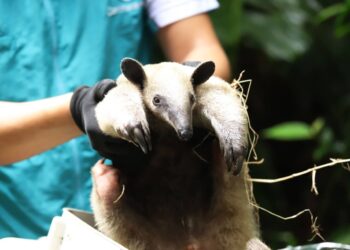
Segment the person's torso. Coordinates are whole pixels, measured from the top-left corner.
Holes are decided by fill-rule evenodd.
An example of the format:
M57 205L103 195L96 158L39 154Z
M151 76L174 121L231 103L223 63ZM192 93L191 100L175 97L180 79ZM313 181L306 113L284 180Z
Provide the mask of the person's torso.
M124 57L134 57L148 64L151 51L151 37L143 0L79 0L75 1L65 0L44 0L40 1L24 0L0 1L0 101L31 101L69 92L84 84L91 85L104 78L116 78L119 73L119 62ZM41 154L7 167L0 167L0 237L13 236L31 238L45 234L53 216L60 214L62 207L72 207L89 210L90 176L90 168L99 157L92 150L86 137L81 137Z

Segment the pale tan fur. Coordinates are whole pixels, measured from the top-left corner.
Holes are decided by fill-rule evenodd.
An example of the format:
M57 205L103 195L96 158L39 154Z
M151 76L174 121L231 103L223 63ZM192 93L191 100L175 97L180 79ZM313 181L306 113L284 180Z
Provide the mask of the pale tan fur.
M177 63L171 62L164 62L159 64L153 64L144 66L144 69L147 74L147 80L145 83L143 94L143 98L145 105L151 110L154 115L161 116L154 108L152 104L153 94L156 93L160 93L168 98L166 99L171 103L173 107L178 107L187 112L187 114L179 114L178 118L182 115L185 117L189 116L192 112L192 107L188 99L189 94L196 94L189 79L193 69L189 68ZM165 119L169 125L174 126L168 118L163 116L162 119ZM166 81L162 80L166 78ZM179 82L184 84L178 84Z
M219 139L221 148L225 151L225 146L231 146L237 149L247 146L247 132L248 127L247 114L237 90L232 88L228 83L218 77L212 76L210 79L196 88L197 102L194 111L194 124L205 127L213 131Z
M235 176L228 172L223 155L232 151L238 152L247 146L247 116L237 91L226 82L213 76L206 82L198 86L194 90L189 80L194 68L173 63L163 63L154 65L148 65L144 67L147 77L143 92L121 75L117 80L118 87L110 91L96 109L96 116L102 131L110 135L128 140L128 133L123 128L140 124L148 129L148 122L145 109L151 110L150 93L157 91L162 92L162 84L174 84L174 90L169 94L176 102L179 86L175 86L180 83L184 92L195 92L196 98L193 113L193 124L207 129L213 132L218 139L219 143L213 145L212 152L214 165L212 170L214 192L210 209L193 214L185 218L179 218L185 226L189 228L188 242L180 242L168 241L160 236L162 232L158 232L159 228L155 228L146 220L125 205L122 197L120 201L110 206L104 206L93 187L91 198L94 214L99 230L111 238L123 244L131 250L167 250L190 249L213 250L254 250L262 250L269 249L259 239L259 230L252 206L250 205L245 181L249 176L246 165L239 176ZM167 222L162 220L156 222L160 225L167 225ZM155 145L154 150L161 149L162 145ZM162 83L162 79L170 79L170 82ZM192 168L190 164L184 167ZM172 232L170 227L167 231ZM177 233L175 228L173 234Z
M97 120L101 130L106 134L115 137L129 140L127 131L125 129L126 126L135 126L139 123L148 129L148 125L142 99L142 95L139 88L133 84L131 84L122 74L117 78L118 87L111 89L105 97L103 101L98 104L95 111ZM132 110L132 112L128 111Z

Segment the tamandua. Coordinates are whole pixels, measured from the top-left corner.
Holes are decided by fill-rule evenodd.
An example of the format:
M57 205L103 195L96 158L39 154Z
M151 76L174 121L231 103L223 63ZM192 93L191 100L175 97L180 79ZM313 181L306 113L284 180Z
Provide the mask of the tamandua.
M118 166L121 184L125 186L125 191L119 201L109 206L104 205L93 188L91 200L95 218L100 231L132 250L195 249L207 250L258 249L269 249L258 239L259 232L253 208L250 204L245 180L248 176L248 168L242 168L248 145L248 124L246 111L239 96L239 92L222 79L214 76L215 64L209 60L194 67L172 62L144 65L131 58L124 58L121 63L122 74L116 79L117 87L110 90L96 108L96 117L100 128L105 134L126 140L140 147L147 157L141 167L125 164ZM197 128L213 133L217 139L191 140L196 136Z

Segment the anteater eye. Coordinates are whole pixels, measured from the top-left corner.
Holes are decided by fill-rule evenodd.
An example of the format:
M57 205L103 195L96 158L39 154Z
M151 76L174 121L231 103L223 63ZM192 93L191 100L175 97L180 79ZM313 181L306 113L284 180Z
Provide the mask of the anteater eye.
M159 96L155 96L153 99L153 104L157 106L160 105L161 101Z

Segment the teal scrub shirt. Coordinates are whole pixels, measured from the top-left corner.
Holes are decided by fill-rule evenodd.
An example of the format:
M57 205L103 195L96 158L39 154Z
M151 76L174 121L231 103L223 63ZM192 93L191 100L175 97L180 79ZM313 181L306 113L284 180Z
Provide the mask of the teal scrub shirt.
M148 64L153 38L149 22L142 0L13 0L9 1L0 1L0 101L30 101L67 93L84 84L93 85L96 81L106 78L116 78L119 73L119 62L124 57L134 57ZM90 211L89 197L91 186L90 169L99 157L91 148L85 135L46 152L9 166L0 167L0 237L10 237L34 238L46 234L53 216L60 215L62 207L71 207Z

